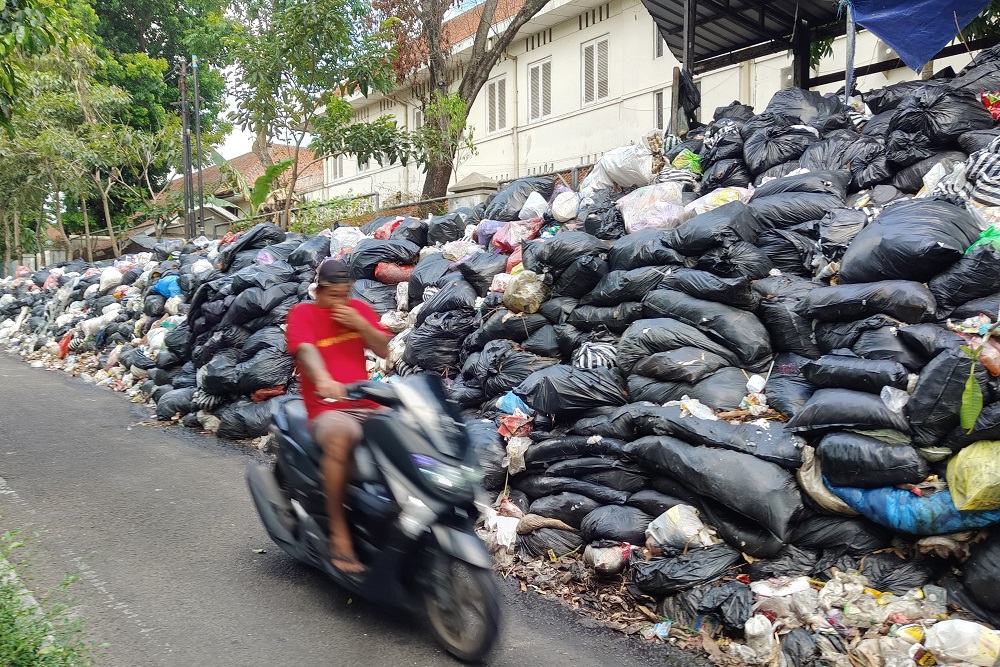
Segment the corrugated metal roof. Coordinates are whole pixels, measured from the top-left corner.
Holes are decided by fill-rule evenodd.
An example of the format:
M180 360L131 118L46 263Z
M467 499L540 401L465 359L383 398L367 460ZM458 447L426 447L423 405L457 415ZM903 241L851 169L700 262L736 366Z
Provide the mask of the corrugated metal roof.
M694 72L698 73L717 66L720 58L745 49L754 49L747 57L757 57L790 49L792 36L798 19L806 21L811 30L835 24L843 24L843 18L838 19L838 0L815 0L807 3L794 0L696 0L695 43L694 51L695 57ZM661 33L671 51L679 60L683 59L684 0L642 0L643 4L659 27ZM831 31L844 33L841 25Z

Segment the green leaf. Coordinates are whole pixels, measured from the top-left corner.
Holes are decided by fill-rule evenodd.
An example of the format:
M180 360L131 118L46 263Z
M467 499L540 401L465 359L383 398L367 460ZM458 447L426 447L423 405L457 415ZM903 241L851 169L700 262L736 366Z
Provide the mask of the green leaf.
M960 421L962 428L971 433L979 416L982 411L984 402L981 388L975 377L975 366L974 364L967 380L962 396L962 402L960 412Z
M268 199L273 181L293 165L292 159L285 159L280 162L270 166L266 169L265 173L256 179L251 194L250 199L251 207L254 212Z

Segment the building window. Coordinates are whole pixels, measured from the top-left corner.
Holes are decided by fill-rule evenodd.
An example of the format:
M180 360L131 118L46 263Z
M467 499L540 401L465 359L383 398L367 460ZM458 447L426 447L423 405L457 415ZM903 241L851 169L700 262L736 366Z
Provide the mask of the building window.
M487 132L492 133L506 129L507 125L506 112L506 78L502 76L488 82L487 87Z
M654 23L654 59L658 59L663 57L665 52L665 42L661 33L658 25Z
M414 108L414 115L413 126L414 130L418 130L423 127L424 123L424 115L423 110L419 108Z
M343 156L339 156L335 157L332 157L328 160L330 180L337 180L344 177L344 160Z
M582 80L583 94L583 104L587 105L609 98L609 38L605 36L583 44L582 62L583 66Z
M551 116L551 59L529 65L528 69L529 87L529 121L534 121Z
M654 128L662 130L665 129L664 120L664 90L654 92L654 102L653 106L654 110Z

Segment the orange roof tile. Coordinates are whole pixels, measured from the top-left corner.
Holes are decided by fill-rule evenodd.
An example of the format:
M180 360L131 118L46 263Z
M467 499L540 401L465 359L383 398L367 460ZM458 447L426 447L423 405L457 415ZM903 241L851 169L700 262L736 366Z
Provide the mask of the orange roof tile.
M296 186L297 191L304 189L308 186L323 182L323 161L316 161L314 153L308 149L300 148L297 155L300 163L300 170ZM256 155L251 152L227 160L243 177L251 187L254 181L265 172L266 168ZM227 179L218 166L213 165L202 170L203 191L207 194L222 195L233 191ZM279 144L273 144L268 148L275 163L296 156L293 147ZM174 192L184 190L184 177L173 179L165 192ZM281 180L286 182L291 172L287 172ZM193 177L196 183L198 172L194 171Z

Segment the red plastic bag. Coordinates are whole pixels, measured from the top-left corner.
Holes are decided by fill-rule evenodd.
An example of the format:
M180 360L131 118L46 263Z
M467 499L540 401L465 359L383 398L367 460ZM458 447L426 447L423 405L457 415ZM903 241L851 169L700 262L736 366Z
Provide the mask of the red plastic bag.
M45 290L51 290L57 288L59 284L59 275L53 273L44 281L43 288Z
M62 338L59 343L59 355L60 359L64 359L68 355L70 343L73 338L73 331L66 333Z
M523 221L515 221L506 223L492 238L492 245L504 253L509 253L520 247L523 241L533 239L539 234L544 222L542 218L534 218Z
M981 99L985 107L991 114L995 120L1000 120L1000 91L986 92L988 91L981 91Z
M507 263L505 271L509 275L515 267L522 262L522 247L518 246L509 257Z
M15 277L20 278L31 276L33 273L32 269L28 267L23 265L18 265L15 270Z
M251 398L254 403L259 403L267 400L271 398L283 395L286 393L284 385L280 385L272 387L258 390L252 394Z
M403 220L402 216L391 221L387 222L377 229L373 235L375 239L384 240L389 240L391 235L401 223Z
M415 267L414 265L398 265L386 262L381 262L376 265L375 273L375 277L378 282L389 285L408 282Z

